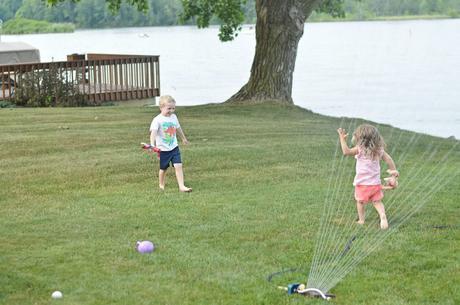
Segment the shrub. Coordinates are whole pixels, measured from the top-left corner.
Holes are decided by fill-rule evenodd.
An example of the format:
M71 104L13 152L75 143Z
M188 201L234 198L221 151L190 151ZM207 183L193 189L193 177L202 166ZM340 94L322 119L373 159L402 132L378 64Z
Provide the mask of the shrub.
M0 101L0 108L14 108L15 106L14 104L9 101L1 100Z
M43 70L34 73L30 72L24 73L21 78L20 83L15 90L13 101L17 106L33 107L80 106L87 106L88 104L83 94L79 93L77 86L73 83L67 81L65 75L63 75L54 67L50 67L50 70Z
M454 18L459 18L460 16L460 11L454 10L456 9L449 9L448 14L449 17Z

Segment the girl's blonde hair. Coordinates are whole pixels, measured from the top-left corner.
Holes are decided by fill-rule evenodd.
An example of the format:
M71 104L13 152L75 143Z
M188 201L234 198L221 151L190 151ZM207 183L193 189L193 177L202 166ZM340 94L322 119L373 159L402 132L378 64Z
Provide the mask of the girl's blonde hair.
M172 103L174 103L175 104L176 102L172 96L168 95L164 95L159 98L159 107L161 108L167 104Z
M383 150L385 149L385 143L382 137L377 128L371 125L367 124L363 124L358 126L353 134L353 140L355 144L363 151L364 155L373 159L379 159Z

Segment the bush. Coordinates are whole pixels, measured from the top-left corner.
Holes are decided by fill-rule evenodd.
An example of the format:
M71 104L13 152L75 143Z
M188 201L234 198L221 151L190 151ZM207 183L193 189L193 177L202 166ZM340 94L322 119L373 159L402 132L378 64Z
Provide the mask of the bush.
M454 18L459 18L460 16L460 11L454 10L456 9L449 9L448 14L449 17Z
M1 100L0 101L0 108L14 108L15 106L14 104L9 101Z
M23 74L19 86L15 89L15 93L13 97L13 102L18 106L31 107L35 107L78 106L87 106L89 102L85 99L84 95L79 92L77 87L71 82L67 82L65 75L60 74L56 68L51 68L48 70L44 70L34 73L30 72Z

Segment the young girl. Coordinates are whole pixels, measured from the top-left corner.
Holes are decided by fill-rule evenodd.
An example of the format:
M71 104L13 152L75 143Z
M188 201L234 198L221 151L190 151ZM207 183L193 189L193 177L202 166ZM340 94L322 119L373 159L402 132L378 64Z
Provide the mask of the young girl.
M357 127L353 134L352 143L356 146L349 148L346 141L348 135L344 129L340 128L338 130L339 137L343 154L346 155L355 156L356 160L356 173L353 184L355 187L355 198L357 202L358 224L364 224L365 218L365 214L364 203L372 202L380 217L380 225L381 229L388 229L388 223L384 206L382 202L383 194L380 175L380 159L382 159L387 163L389 172L396 179L399 175L394 162L390 155L384 151L385 145L384 141L378 130L372 125L364 124Z

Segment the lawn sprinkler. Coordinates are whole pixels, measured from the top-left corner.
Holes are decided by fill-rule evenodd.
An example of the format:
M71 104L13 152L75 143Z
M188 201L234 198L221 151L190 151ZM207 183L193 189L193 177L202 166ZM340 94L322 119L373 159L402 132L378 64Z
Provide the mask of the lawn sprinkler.
M294 284L290 284L286 287L282 286L278 286L278 288L287 291L288 295L295 294L300 294L306 296L312 297L321 298L325 300L330 300L331 298L335 298L335 295L326 293L324 293L320 290L315 288L306 288L305 284L296 283L292 283Z
M158 148L149 144L145 143L142 142L141 145L142 149L147 150L145 151L153 152L157 153L158 160L160 158L160 154L161 150Z
M150 241L137 241L136 246L136 250L140 253L144 254L153 252L155 248L154 244Z

